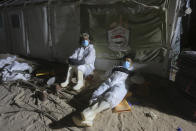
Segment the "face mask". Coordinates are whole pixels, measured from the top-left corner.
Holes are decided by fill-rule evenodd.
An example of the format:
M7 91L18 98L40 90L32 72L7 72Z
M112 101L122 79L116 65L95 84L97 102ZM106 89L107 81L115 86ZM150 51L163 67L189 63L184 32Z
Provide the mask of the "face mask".
M127 69L130 67L130 62L126 61L123 63L123 67Z
M84 40L83 42L82 40L82 44L85 48L86 47L89 45L89 41L88 40Z

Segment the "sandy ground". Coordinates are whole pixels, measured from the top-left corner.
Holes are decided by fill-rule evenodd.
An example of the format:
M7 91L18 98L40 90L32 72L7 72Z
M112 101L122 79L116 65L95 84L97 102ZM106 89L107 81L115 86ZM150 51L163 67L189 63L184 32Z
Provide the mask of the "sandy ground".
M94 88L98 87L98 85L102 82L103 76L103 72L97 72L93 79L89 80L87 87L79 94L75 96L65 92L63 96L61 95L49 93L47 100L43 102L35 98L35 91L32 90L30 85L20 82L4 83L0 84L0 131L49 131L53 130L62 131L127 131L176 131L180 127L184 131L196 131L196 123L192 121L184 119L179 115L177 111L173 109L172 103L166 94L166 86L168 86L167 81L160 78L151 76L146 79L151 84L144 88L141 87L133 91L133 96L129 97L127 100L132 103L131 110L130 112L114 113L110 110L105 111L97 115L93 127L88 127L84 128L75 126L71 119L72 116L77 114L86 107L89 98ZM37 85L42 88L46 85L39 85L39 79L32 79L31 82ZM45 113L41 113L41 111L45 111Z

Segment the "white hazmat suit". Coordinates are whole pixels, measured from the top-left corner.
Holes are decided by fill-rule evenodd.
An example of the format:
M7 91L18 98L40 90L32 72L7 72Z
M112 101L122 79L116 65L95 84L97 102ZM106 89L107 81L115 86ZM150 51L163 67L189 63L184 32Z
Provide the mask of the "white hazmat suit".
M81 64L77 65L70 65L69 69L68 70L66 81L62 83L61 84L62 87L66 87L69 83L70 82L70 78L75 70L77 73L78 80L77 85L72 88L77 91L81 89L81 86L82 88L84 84L83 80L83 76L87 76L91 74L95 68L94 65L95 60L96 56L95 50L93 45L91 44L90 43L87 47L82 46L75 50L75 52L68 58L77 61L84 61Z
M75 50L75 52L68 58L79 60L77 61L84 60L85 62L86 63L82 65L78 65L77 68L78 70L82 71L85 76L87 76L92 73L95 68L94 65L95 60L96 56L94 46L91 44L89 44L86 48L81 46L81 47Z
M91 126L93 125L93 121L98 113L104 110L115 107L116 106L122 101L127 93L127 90L125 82L129 75L133 73L133 66L129 67L126 71L121 70L124 69L126 69L121 66L119 66L118 65L117 70L113 70L113 71L109 78L103 83L101 85L97 90L95 90L90 101L91 106L87 108L81 112L81 118L76 117L72 117L73 122L77 125L80 126Z
M124 72L118 71L114 71L107 80L103 83L101 85L97 90L95 90L93 94L91 100L90 98L90 103L95 103L97 101L104 100L110 103L110 107L112 108L118 105L123 99L127 93L127 90L125 82L128 76L128 74ZM132 71L133 69L133 67L131 67L127 70ZM121 67L120 65L119 67Z

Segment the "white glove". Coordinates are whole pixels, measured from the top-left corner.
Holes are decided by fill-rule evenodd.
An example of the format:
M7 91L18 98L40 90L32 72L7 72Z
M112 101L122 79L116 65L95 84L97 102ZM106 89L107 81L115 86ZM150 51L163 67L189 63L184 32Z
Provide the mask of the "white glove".
M185 12L185 13L189 15L190 14L192 13L192 9L190 7L186 9Z
M89 105L93 105L97 100L97 98L91 98L89 101Z

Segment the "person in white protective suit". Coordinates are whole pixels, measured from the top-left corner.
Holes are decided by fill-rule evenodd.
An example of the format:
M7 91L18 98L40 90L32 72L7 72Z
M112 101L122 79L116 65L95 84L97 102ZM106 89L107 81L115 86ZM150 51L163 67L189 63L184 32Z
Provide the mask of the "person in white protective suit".
M91 126L93 125L93 121L97 114L98 113L104 110L108 109L113 108L116 106L123 100L127 93L127 88L125 82L128 77L129 76L134 74L133 70L133 68L134 70L132 61L130 58L126 58L126 60L124 61L122 66L118 66L114 68L113 67L112 73L106 81L100 85L98 89L94 91L94 92L89 102L90 106L82 111L81 114L81 119L77 117L72 117L74 123L79 126Z
M65 81L66 82L61 83L62 88L63 87L66 87L70 82L70 78L71 78L74 72L75 71L77 75L77 84L72 88L77 91L81 89L84 85L83 77L85 76L85 77L91 74L95 68L94 65L95 60L96 56L95 50L93 45L91 43L90 45L89 35L87 33L83 33L82 36L81 47L80 47L77 49L75 51L69 58L68 60L69 64L68 72L67 73L67 77Z

